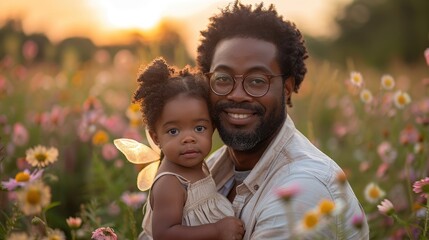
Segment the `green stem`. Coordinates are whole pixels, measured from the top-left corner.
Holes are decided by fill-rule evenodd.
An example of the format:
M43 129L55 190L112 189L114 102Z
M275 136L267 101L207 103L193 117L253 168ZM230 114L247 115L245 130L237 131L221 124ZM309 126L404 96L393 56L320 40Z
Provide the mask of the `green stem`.
M427 235L426 234L428 229L429 215L429 198L427 198L426 205L426 212L425 221L423 233L423 237L425 240Z
M296 237L294 231L295 233L294 224L295 223L294 220L293 213L291 204L290 202L286 202L285 204L286 210L286 215L288 222L289 229L290 233L290 237L291 235L292 239L295 239Z
M406 222L401 219L395 214L392 215L392 216L394 219L395 220L400 224L403 225L406 231L409 238L409 239L413 239L412 236L412 235L409 229L407 222Z

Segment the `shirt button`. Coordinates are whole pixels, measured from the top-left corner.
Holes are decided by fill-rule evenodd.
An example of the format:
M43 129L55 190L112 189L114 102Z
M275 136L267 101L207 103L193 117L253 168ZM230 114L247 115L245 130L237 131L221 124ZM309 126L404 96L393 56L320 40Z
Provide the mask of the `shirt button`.
M259 188L259 185L254 185L254 189L256 192Z

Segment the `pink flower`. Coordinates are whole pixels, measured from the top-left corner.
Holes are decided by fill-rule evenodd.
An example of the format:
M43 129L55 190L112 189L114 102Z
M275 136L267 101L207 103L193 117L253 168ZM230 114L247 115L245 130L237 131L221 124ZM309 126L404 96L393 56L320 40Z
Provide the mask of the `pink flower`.
M424 56L427 64L429 67L429 48L427 48L424 52Z
M124 138L128 138L133 139L140 142L143 141L143 138L139 131L139 129L135 128L129 128L124 132L123 136Z
M389 142L385 141L384 140L377 148L377 152L383 162L388 163L393 163L394 161L397 157L397 151L393 148Z
M70 217L66 219L67 224L70 228L74 229L78 229L81 225L82 223L82 219L78 217L74 218L75 217Z
M115 234L113 229L109 227L101 227L92 232L92 235L91 240L117 240L117 235Z
M126 192L124 192L121 197L121 200L128 206L134 209L136 209L140 207L146 200L146 194L141 192L132 193Z
M0 76L0 95L3 93L5 93L7 89L7 85L6 80L3 76Z
M19 123L15 123L13 127L12 141L15 145L20 146L26 145L29 139L29 135L27 130L23 125Z
M286 187L285 187L275 190L275 194L281 199L285 202L288 202L295 196L299 193L301 189L296 185L291 185Z
M377 178L381 178L386 175L387 172L390 166L389 163L384 162L380 164L377 170L376 174Z
M23 55L26 60L30 60L34 59L37 54L38 50L38 46L37 45L34 41L30 40L28 40L23 44L23 48L22 49Z
M354 214L351 221L353 226L358 229L361 229L363 225L364 218L362 214L356 214L355 216Z
M2 181L2 186L5 188L9 191L13 191L15 188L19 187L23 187L32 182L40 178L41 177L43 173L43 169L34 171L30 174L30 170L25 169L25 170L16 174L15 178L11 178L7 181Z
M412 125L407 125L400 133L400 140L401 144L405 145L408 144L413 144L419 141L420 137L421 137L420 134L416 128Z
M426 198L427 200L429 197L429 177L427 177L418 181L414 182L413 187L413 191L416 193L422 193L421 196Z
M102 148L102 155L105 160L111 160L117 157L118 155L118 151L116 147L111 143L106 143L108 144L104 144Z
M394 209L392 202L387 199L384 199L377 207L380 213L384 214L388 216L389 216L393 214L395 210Z
M127 125L125 121L119 116L117 115L113 115L115 116L108 117L104 119L103 120L101 123L108 131L115 135L120 135L124 132L127 127Z

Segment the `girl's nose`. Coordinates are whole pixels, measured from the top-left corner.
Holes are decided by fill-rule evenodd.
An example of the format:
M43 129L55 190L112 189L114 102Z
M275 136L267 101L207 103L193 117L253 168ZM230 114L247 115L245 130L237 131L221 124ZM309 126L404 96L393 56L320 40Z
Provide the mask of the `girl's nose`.
M196 142L195 137L191 134L187 134L182 140L183 143L194 143Z

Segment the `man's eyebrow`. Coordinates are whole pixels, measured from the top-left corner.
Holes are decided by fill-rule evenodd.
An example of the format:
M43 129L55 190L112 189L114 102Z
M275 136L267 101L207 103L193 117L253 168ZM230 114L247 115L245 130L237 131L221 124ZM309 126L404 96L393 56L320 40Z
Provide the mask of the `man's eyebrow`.
M247 69L246 73L253 72L262 72L271 73L273 72L266 67L266 66L261 65L258 65L254 66L249 69ZM234 72L232 68L226 65L217 65L214 69L213 71L217 71L222 70L232 73Z

